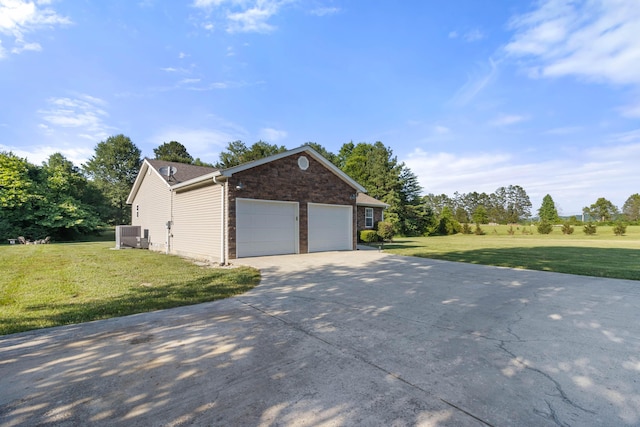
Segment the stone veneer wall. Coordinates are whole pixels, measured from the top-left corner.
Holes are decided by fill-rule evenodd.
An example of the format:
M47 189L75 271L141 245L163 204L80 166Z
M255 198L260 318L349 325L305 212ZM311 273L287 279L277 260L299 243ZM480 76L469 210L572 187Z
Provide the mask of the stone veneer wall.
M355 189L342 180L322 164L305 153L298 153L235 174L229 178L228 213L228 250L230 259L236 259L236 198L288 201L294 201L299 203L299 247L300 253L308 253L308 232L307 203L321 203L353 206L353 249L356 248L357 241L356 218L356 208L355 199L351 197L356 193ZM305 156L309 161L309 167L303 171L298 165L299 156ZM244 189L235 188L241 181Z

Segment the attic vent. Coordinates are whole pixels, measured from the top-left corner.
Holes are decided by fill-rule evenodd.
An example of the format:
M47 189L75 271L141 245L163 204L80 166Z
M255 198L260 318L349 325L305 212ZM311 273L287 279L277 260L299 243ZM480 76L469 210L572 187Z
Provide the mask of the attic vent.
M298 164L301 170L307 170L309 166L309 160L304 156L300 156L298 159Z
M159 168L159 171L161 175L168 178L168 179L172 178L177 171L177 168L173 166L164 166Z

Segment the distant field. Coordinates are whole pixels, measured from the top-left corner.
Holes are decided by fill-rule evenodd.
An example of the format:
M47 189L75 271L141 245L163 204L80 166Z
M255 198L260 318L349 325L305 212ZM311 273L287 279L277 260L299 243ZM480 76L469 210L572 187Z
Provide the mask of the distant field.
M640 280L640 226L628 226L625 236L615 236L611 226L598 226L596 235L588 236L582 232L582 226L576 226L573 235L563 235L559 227L548 235L539 235L534 226L514 227L515 235L508 234L509 226L481 226L487 234L482 236L457 234L452 236L397 238L393 243L385 244L385 250L391 253L452 261L556 272L601 277Z

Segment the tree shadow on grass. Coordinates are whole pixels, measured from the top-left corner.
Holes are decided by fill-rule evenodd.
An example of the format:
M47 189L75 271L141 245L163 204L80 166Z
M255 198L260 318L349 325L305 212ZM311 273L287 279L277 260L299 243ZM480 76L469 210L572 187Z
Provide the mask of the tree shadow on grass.
M74 302L72 298L66 302L28 305L23 310L24 315L14 318L0 318L0 332L7 334L50 326L66 325L165 309L213 301L226 298L246 292L256 286L260 280L259 271L246 269L237 269L231 278L228 271L212 271L211 273L193 280L176 282L160 285L143 284L130 288L127 293L113 297L90 301Z
M599 277L635 280L640 280L640 271L638 267L640 263L640 250L612 248L589 248L548 246L544 247L487 248L464 251L454 251L445 253L417 252L413 256L451 261L525 269ZM398 244L398 248L406 246Z

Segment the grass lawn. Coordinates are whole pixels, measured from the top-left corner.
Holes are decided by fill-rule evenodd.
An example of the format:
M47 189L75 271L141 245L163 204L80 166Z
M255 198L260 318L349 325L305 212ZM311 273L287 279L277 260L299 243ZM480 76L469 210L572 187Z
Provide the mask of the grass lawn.
M40 245L0 245L0 264L2 268L0 279L0 335L53 326L77 323L211 301L246 292L259 283L260 275L258 271L249 267L227 268L211 268L198 266L184 259L144 250L111 250L115 244L111 241Z
M452 261L574 274L590 276L640 280L640 226L628 226L625 236L614 236L613 227L598 226L596 235L588 236L583 233L582 226L576 226L573 235L563 235L557 226L550 235L538 235L534 227L514 227L515 234L509 235L507 226L481 226L487 234L482 236L458 234L447 236L396 238L393 243L385 244L385 250L392 253Z

